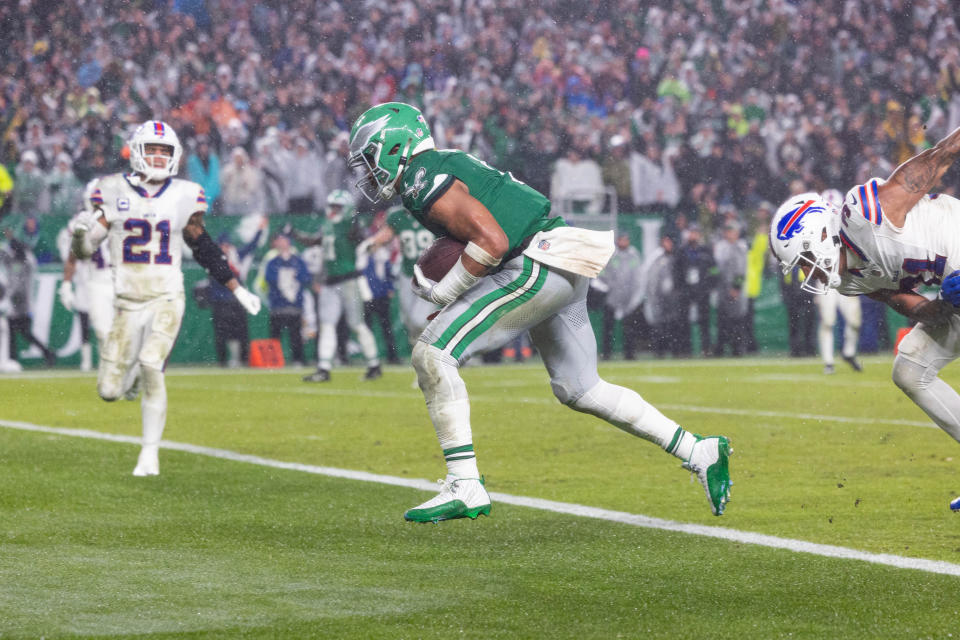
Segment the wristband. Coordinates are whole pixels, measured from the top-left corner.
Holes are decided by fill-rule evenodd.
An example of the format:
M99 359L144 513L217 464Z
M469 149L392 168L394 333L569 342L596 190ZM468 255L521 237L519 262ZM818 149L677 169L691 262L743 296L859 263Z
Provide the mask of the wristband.
M497 258L496 259L478 245L471 241L466 244L464 249L464 253L477 262L487 267L494 267L500 264L501 259Z
M468 272L459 258L444 277L430 289L430 298L436 303L444 306L455 300L474 285L481 278Z

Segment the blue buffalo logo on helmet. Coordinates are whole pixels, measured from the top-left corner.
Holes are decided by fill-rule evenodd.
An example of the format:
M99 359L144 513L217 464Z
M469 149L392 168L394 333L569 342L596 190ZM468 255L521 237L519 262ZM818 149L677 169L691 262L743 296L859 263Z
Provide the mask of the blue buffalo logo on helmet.
M812 199L806 201L802 205L791 211L781 219L777 227L777 237L781 240L787 240L791 238L803 229L804 216L808 213L819 212L825 211L822 206L812 206L816 201Z

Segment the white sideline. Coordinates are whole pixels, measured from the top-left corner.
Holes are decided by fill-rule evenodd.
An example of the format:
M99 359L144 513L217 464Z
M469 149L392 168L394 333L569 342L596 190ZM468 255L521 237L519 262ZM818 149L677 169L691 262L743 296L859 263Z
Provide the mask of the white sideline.
M669 531L828 557L861 561L894 567L955 576L960 576L960 565L947 562L873 553L838 546L828 545L714 526L690 524L624 512L522 496L491 492L491 498L497 502L558 513L621 523L639 527ZM303 472L326 476L432 491L437 489L437 483L421 479L411 479L352 470L280 461L226 450L170 441L162 441L161 448L262 466ZM0 420L0 427L27 431L140 445L140 437L99 432L95 430L54 427L16 421Z

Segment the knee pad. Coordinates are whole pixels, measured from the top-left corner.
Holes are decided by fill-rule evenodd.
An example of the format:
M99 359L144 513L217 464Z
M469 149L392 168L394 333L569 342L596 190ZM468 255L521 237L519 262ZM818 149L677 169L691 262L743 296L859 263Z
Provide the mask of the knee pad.
M560 403L571 407L579 411L584 411L578 405L579 401L585 397L587 390L571 389L568 385L551 380L551 388L554 395Z
M103 361L101 364L97 384L97 391L99 396L104 400L110 402L118 400L123 393L123 372L120 367L110 361Z
M173 341L164 336L156 334L152 334L147 340L139 355L138 361L143 369L150 368L157 370L162 370L170 353Z
M418 383L428 403L435 401L443 402L467 398L465 385L459 374L459 364L456 359L437 348L419 340L412 349L411 362L418 376Z
M603 388L607 383L599 377L594 370L593 375L584 374L575 377L565 376L559 376L551 379L550 383L552 392L559 402L580 411L579 405L589 402L585 397L593 391Z

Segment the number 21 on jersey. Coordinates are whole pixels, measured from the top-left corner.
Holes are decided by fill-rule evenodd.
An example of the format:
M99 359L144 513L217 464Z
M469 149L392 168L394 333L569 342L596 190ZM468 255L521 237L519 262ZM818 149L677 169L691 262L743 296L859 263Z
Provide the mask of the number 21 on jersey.
M122 255L124 263L143 264L172 264L172 258L169 252L170 246L170 220L162 220L153 225L150 221L136 218L132 218L124 221L123 229L129 233L124 238ZM148 248L155 232L159 234L159 247L155 253Z

